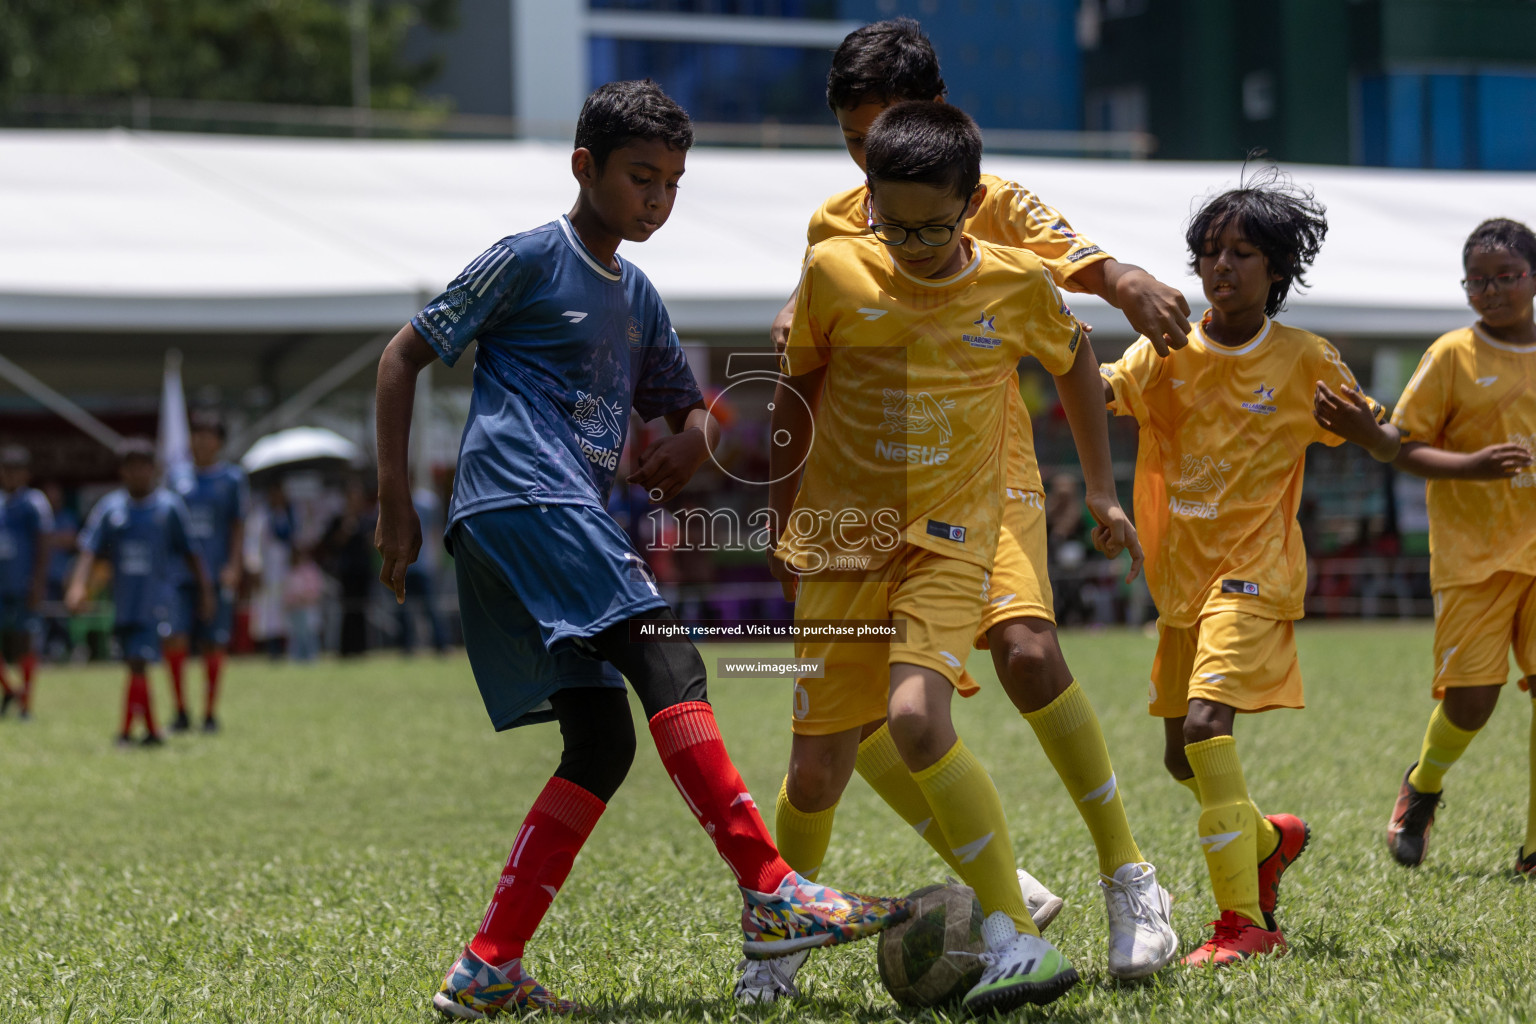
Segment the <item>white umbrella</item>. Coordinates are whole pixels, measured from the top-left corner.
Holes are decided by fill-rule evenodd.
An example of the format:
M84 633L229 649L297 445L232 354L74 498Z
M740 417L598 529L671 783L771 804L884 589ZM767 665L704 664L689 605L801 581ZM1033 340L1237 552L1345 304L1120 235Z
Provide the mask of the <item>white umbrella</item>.
M357 444L329 429L313 427L295 427L264 436L256 441L241 459L241 464L248 473L255 473L295 463L326 460L352 462L360 457L361 451Z

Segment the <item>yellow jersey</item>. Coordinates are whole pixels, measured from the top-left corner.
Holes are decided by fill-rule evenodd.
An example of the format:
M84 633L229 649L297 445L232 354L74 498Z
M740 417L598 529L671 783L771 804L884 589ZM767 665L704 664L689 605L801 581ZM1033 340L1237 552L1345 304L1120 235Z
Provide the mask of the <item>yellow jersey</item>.
M1501 342L1474 326L1444 334L1429 347L1391 417L1406 441L1417 441L1450 451L1470 453L1493 444L1514 443L1536 453L1536 347L1522 347ZM1476 584L1499 572L1536 573L1536 468L1529 467L1509 479L1481 481L1438 479L1427 481L1427 499L1430 522L1431 582L1433 589Z
M1109 258L1109 254L1084 236L1074 231L1064 217L1020 184L984 173L980 181L988 190L977 215L965 224L966 233L989 243L1028 250L1039 257L1060 287L1081 292L1071 276L1082 268ZM812 216L807 233L808 243L813 246L829 238L869 233L868 189L863 185L830 196ZM1031 420L1020 393L1016 374L1010 404L1011 432L1006 487L1040 492L1042 485L1034 450Z
M1334 447L1344 440L1320 427L1312 416L1314 385L1319 379L1338 391L1357 382L1333 346L1321 337L1266 319L1257 335L1242 346L1226 347L1209 340L1200 324L1190 331L1188 346L1159 358L1148 339L1139 339L1119 361L1100 368L1113 390L1112 411L1136 417L1140 430L1134 492L1136 527L1146 554L1145 573L1162 621L1175 628L1191 627L1207 612L1230 610L1276 620L1302 619L1307 576L1305 548L1296 515L1301 499L1306 447L1317 440Z
M793 512L781 535L780 555L798 570L811 573L823 567L869 570L882 566L894 550L908 544L990 568L998 541L1004 464L1018 359L1032 354L1052 373L1061 374L1071 367L1084 334L1039 259L1028 252L967 239L971 255L960 272L940 280L917 278L896 265L886 246L867 234L831 238L809 249L783 365L790 377L827 367L810 449Z

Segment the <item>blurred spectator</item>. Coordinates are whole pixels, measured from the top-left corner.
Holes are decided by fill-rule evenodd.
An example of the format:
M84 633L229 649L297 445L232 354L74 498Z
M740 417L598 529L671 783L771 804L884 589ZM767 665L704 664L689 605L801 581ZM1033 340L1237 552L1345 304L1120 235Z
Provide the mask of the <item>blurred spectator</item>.
M49 481L41 489L53 512L54 529L47 540L50 552L46 575L45 598L51 608L61 609L70 572L76 552L76 540L81 521L73 506L66 503L62 487L55 481ZM58 611L46 615L44 649L50 658L59 661L67 659L72 651L68 616Z
M324 595L325 583L322 573L308 549L296 547L293 551L288 573L284 583L284 600L289 626L289 655L294 661L305 662L312 661L319 654L321 621L320 607Z
M345 509L332 520L325 532L321 547L332 574L340 584L342 600L342 615L339 652L343 657L359 655L367 650L367 611L376 585L373 542L375 515L372 502L361 481L353 480L347 484Z
M1056 622L1060 625L1086 621L1090 618L1084 599L1084 580L1082 574L1089 546L1085 541L1089 533L1084 524L1084 503L1078 478L1070 472L1060 471L1051 476L1047 485L1046 508L1048 552L1054 597Z
M262 501L255 506L246 522L245 547L246 571L257 583L251 600L250 627L253 639L275 658L280 656L289 629L283 597L284 586L290 563L295 524L293 512L280 481L274 480L268 484Z

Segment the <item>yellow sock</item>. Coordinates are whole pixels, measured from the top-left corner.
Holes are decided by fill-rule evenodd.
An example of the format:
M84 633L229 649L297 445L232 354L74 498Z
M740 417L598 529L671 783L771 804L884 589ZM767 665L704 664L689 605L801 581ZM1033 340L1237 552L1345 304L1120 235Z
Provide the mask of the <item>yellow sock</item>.
M1536 850L1536 683L1533 683L1532 690L1533 702L1532 707L1533 713L1530 737L1530 771L1528 817L1528 827L1522 850L1522 855L1527 855Z
M814 881L818 874L828 848L837 804L818 812L804 812L794 807L787 795L787 776L778 794L774 835L779 852L784 861L799 874Z
M1260 926L1267 928L1259 903L1257 864L1257 822L1261 816L1249 797L1233 737L1223 736L1187 745L1185 751L1202 793L1202 812L1199 819L1198 831L1219 909L1238 912Z
M1179 784L1191 791L1196 798L1197 802L1201 800L1201 795L1198 780L1193 776L1187 779L1175 779Z
M1409 776L1409 782L1418 791L1424 793L1437 793L1442 791L1444 775L1466 750L1478 730L1464 730L1451 723L1444 713L1444 704L1436 705L1425 734L1418 763Z
M1101 873L1111 877L1122 864L1143 862L1126 816L1100 725L1088 698L1075 680L1070 687L1044 708L1024 714L1088 828L1095 844Z
M1020 891L1011 841L1000 800L990 776L959 739L938 762L911 775L934 812L935 822L956 859L955 867L962 880L974 890L986 916L1001 910L1011 918L1019 932L1038 935L1038 930L1030 917Z
M887 726L883 725L878 731L862 741L857 754L856 770L883 800L934 849L956 875L960 874L958 861L947 844L924 794L901 759Z

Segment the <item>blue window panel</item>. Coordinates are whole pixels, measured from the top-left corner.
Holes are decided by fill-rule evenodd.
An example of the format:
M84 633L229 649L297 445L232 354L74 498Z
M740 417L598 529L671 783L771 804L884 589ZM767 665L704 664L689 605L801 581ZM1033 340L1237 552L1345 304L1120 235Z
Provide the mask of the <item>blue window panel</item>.
M1491 170L1536 170L1536 133L1531 130L1532 112L1536 110L1536 74L1484 74L1477 76L1478 111L1477 126L1481 167Z
M1359 148L1358 157L1363 164L1370 166L1384 166L1387 162L1388 120L1387 115L1387 86L1386 77L1380 74L1361 77L1358 84Z
M1430 146L1430 167L1449 169L1463 169L1473 165L1477 155L1467 146L1467 103L1470 83L1467 76L1450 74L1434 74L1426 76L1429 108Z
M1425 150L1424 142L1425 114L1423 77L1418 75L1395 74L1387 76L1387 140L1386 165L1396 167L1423 167Z

